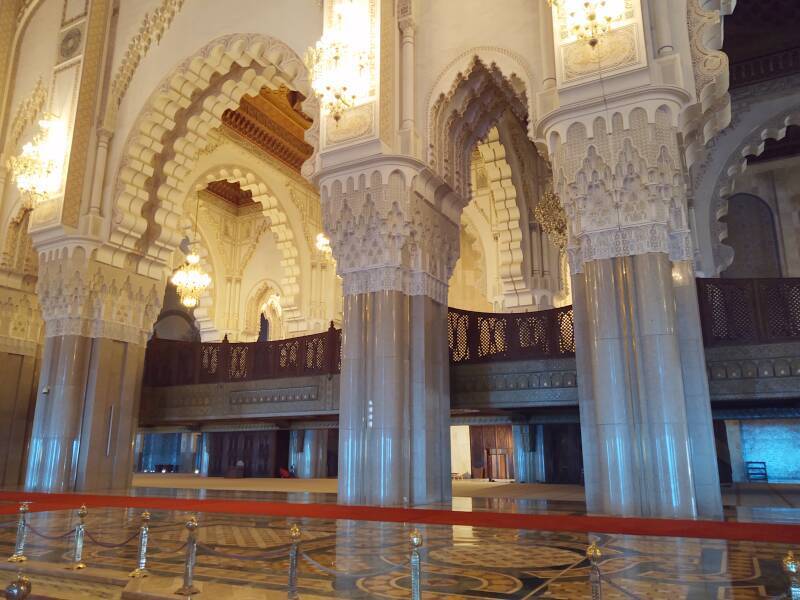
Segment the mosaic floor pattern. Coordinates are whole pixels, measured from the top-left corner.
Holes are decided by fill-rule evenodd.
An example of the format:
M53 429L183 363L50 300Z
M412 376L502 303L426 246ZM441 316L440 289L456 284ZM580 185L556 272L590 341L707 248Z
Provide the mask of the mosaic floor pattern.
M554 533L457 526L420 526L424 541L421 548L423 597L427 600L460 598L507 599L547 598L569 600L592 597L590 565L584 552L593 540L600 547L601 599L746 599L787 597L788 581L780 563L790 546L779 544L648 537ZM297 589L301 598L408 598L411 584L408 563L410 525L305 519L299 522L302 531ZM199 514L197 580L208 584L224 584L236 592L205 592L196 598L287 597L290 540L287 520L221 515ZM91 568L61 580L52 576L65 568L71 559L72 538L46 539L32 533L28 538L24 567L36 589L47 591L54 598L125 598L123 587L136 560L136 540L118 549L100 546L122 541L135 533L140 519L137 510L95 509L88 515L84 560ZM152 515L148 565L154 578L164 578L164 597L174 597L175 585L183 571L186 513L158 512ZM34 530L51 538L69 530L78 521L73 510L30 515ZM16 522L6 519L0 525L0 549L12 554ZM15 578L11 564L0 575L4 586Z

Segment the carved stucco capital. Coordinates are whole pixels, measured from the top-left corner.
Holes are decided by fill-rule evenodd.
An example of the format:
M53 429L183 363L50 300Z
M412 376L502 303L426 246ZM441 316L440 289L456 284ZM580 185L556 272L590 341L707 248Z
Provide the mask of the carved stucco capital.
M406 159L387 158L357 172L344 172L326 177L321 181L323 217L325 229L330 239L339 275L344 278L344 294L355 294L386 290L400 291L410 295L426 295L441 303L447 303L448 283L459 255L459 224L463 202L443 181L422 165Z
M76 335L95 338L108 338L141 345L145 344L161 308L165 282L133 273L129 270L113 267L98 262L81 247L56 250L40 254L40 263L37 294L45 323L45 337Z
M687 217L686 188L677 140L677 130L668 111L657 111L651 120L644 109L635 109L628 114L627 126L619 115L615 116L610 132L603 119L597 119L591 132L580 122L569 127L564 140L557 140L553 152L554 182L568 219L568 252L572 273L579 273L587 261L657 252L668 254L673 261L692 260L692 246Z

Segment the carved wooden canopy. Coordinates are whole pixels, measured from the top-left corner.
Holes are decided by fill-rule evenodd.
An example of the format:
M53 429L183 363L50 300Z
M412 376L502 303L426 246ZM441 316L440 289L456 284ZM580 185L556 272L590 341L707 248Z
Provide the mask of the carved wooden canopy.
M243 95L238 109L229 109L224 112L222 118L223 126L299 173L302 165L313 153L313 147L304 141L304 133L313 123L312 119L299 108L305 98L300 92L282 86L275 90L264 87L257 96Z

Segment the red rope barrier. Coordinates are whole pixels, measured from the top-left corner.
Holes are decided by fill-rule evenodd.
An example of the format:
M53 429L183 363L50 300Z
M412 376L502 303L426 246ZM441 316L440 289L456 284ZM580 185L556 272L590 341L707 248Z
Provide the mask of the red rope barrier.
M452 526L457 525L493 528L535 530L555 532L600 533L647 536L679 537L784 543L800 543L800 525L672 519L629 518L602 516L559 514L536 514L452 511L446 510L274 502L225 499L186 499L180 498L63 493L0 492L0 501L32 501L31 511L62 510L83 505L98 508L128 508L193 512L242 514L279 517L407 523ZM2 506L0 514L12 514L17 508Z

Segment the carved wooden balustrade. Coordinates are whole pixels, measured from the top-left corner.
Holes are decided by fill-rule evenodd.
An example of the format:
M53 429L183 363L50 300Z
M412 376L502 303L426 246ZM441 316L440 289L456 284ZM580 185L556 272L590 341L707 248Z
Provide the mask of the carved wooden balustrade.
M500 360L514 360L559 358L573 356L575 351L572 306L533 312L517 313L482 313L450 308L448 315L448 335L450 364L462 364L488 362Z
M340 366L341 331L331 326L326 332L317 334L268 342L232 343L226 341L215 343L174 341L155 338L149 342L146 355L144 385L154 387L229 382L339 373Z
M800 278L761 278L757 279L697 279L698 294L705 347L800 341Z
M200 343L153 339L148 346L145 367L145 386L165 386L239 381L340 373L341 331L331 327L326 333L262 343ZM800 279L698 279L697 283L704 342L706 347L800 341ZM574 326L572 306L525 313L480 313L451 308L448 314L449 362L454 365L511 360L550 359L570 357L575 355Z

